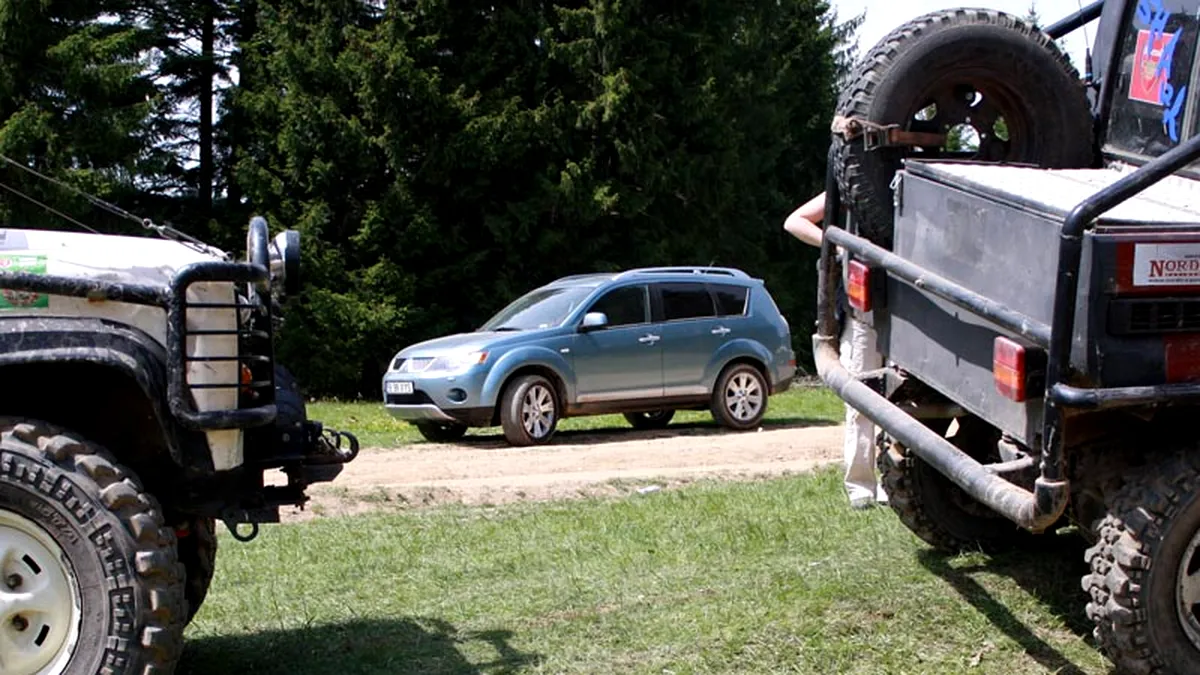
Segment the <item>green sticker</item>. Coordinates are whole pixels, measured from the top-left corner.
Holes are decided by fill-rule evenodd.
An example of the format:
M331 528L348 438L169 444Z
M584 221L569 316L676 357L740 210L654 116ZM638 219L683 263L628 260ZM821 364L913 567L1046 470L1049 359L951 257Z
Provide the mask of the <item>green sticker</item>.
M28 291L0 288L0 310L20 308L46 308L49 304L49 295ZM36 255L22 255L0 254L0 271L36 274L46 274L46 256Z

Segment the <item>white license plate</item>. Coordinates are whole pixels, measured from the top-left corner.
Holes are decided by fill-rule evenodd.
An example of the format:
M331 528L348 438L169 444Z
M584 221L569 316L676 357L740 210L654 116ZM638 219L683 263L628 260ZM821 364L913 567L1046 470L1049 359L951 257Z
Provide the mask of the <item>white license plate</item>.
M404 381L391 381L386 384L386 392L389 394L412 394L414 391L414 386L412 382Z

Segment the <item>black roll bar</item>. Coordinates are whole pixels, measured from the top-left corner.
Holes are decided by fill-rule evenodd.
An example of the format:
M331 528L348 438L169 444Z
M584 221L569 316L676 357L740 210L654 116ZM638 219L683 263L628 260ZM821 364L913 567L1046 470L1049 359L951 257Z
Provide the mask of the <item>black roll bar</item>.
M1044 29L1045 33L1056 40L1102 16L1105 0L1098 0L1091 4L1064 18Z

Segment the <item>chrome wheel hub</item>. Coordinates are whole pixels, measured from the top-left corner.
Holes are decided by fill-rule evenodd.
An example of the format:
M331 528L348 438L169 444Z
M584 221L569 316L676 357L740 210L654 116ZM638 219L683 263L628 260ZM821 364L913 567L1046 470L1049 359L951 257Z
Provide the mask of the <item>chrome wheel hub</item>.
M522 421L524 429L532 438L539 439L545 437L551 430L555 415L555 405L553 396L549 389L541 385L534 385L527 390L522 400Z
M736 375L730 379L725 392L725 405L730 414L739 421L744 421L754 418L762 408L763 402L763 391L757 379L745 372Z
M46 531L32 521L10 511L0 510L0 673L7 675L38 675L60 673L65 668L79 633L80 614L78 584L62 550Z

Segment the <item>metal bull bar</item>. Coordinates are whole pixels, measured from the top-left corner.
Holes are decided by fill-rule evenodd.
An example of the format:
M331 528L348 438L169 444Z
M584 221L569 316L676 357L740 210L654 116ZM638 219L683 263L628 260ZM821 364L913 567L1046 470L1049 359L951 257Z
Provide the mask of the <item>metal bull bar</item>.
M266 299L257 299L256 303L223 303L208 305L187 302L187 290L192 284L207 281L245 283L265 288L269 281L269 271L265 264L250 262L231 262L214 260L191 263L178 270L168 286L17 272L0 271L0 288L57 295L159 307L167 312L165 376L168 384L167 397L171 413L180 424L195 431L262 427L274 423L278 410L272 401L258 406L224 410L198 411L188 390L202 386L237 389L246 386L240 382L199 385L188 383L185 369L190 359L186 349L187 337L206 332L187 329L187 308L227 308L232 312L267 304ZM266 223L260 217L251 226L251 243L265 242ZM260 358L253 353L224 357L206 357L210 360L241 362ZM250 331L240 327L230 331L207 331L241 336ZM273 400L273 382L260 383Z
M1091 227L1096 218L1200 157L1200 135L1175 148L1093 194L1073 209L1063 224L1059 245L1057 284L1054 299L1053 324L1051 328L909 262L836 226L842 200L833 169L834 153L831 147L827 169L825 227L819 269L817 330L813 337L814 358L820 378L841 398L977 500L1027 530L1040 533L1060 518L1068 502L1068 485L1063 469L1064 444L1061 431L1064 408L1130 405L1200 396L1200 384L1100 389L1082 389L1067 385L1084 232ZM834 308L840 269L832 247L839 246L893 276L1026 337L1048 349L1043 442L1040 473L1031 492L1004 479L853 376L840 364L838 330Z

